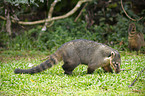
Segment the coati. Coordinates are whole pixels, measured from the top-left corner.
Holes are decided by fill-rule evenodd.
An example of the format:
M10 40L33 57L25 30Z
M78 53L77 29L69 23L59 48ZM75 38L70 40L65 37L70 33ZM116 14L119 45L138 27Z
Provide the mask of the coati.
M145 45L144 38L144 37L143 33L139 32L136 32L136 27L134 23L132 23L129 25L128 34L128 47L131 53L132 50L137 52L138 55L138 51L139 51L141 47Z
M106 45L92 41L83 39L77 39L79 40L74 40L66 43L61 46L55 53L49 56L49 59L39 65L36 66L29 69L15 69L15 71L13 71L17 74L20 73L24 73L31 74L40 72L49 68L56 64L60 61L63 60L64 63L62 67L64 69L64 73L67 74L72 74L72 71L80 64L84 64L88 65L87 73L90 74L94 72L97 68L101 67L107 72L113 72L112 69L112 68L115 70L116 73L119 73L120 71L121 58L119 52L113 49ZM112 67L111 69L111 65Z

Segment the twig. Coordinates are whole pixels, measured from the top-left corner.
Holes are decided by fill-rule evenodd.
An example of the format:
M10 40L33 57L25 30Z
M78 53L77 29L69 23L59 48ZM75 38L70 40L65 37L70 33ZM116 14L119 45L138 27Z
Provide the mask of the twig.
M128 71L133 69L119 69L122 71Z
M142 17L137 20L130 17L125 10L122 3L122 0L121 1L121 6L123 10L127 17L133 21L138 21L142 19L144 17Z
M145 67L138 75L136 79L131 83L132 84L127 87L131 88L129 87L133 86L137 79L140 75L145 69Z
M0 16L1 19L6 20L6 18L2 16Z
M48 56L46 57L41 59L41 61L48 59L50 56Z
M47 26L47 27L51 27L54 23L54 21L53 21L48 25Z
M84 8L85 10L85 7L89 4L87 3L86 3L81 10L79 14L76 18L74 22L78 21L77 20L81 15L83 11Z

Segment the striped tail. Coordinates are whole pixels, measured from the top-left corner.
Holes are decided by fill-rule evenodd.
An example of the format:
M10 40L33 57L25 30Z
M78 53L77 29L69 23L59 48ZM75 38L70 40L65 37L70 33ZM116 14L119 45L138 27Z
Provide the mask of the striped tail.
M15 69L14 72L16 74L23 74L21 73L26 74L32 74L41 72L47 69L52 67L54 65L58 63L58 61L59 57L58 60L55 54L54 54L50 56L49 55L49 59L39 65L35 66L37 67L33 67L30 69Z

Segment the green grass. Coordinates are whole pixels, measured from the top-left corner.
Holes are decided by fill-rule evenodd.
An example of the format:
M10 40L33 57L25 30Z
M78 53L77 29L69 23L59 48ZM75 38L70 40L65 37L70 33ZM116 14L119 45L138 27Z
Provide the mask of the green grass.
M133 70L126 71L122 71L118 74L113 73L104 73L104 72L101 68L97 69L96 70L93 74L86 74L87 68L87 66L83 65L78 66L73 72L73 75L65 75L63 74L63 70L61 67L63 63L64 62L61 62L57 65L41 73L36 74L32 75L28 74L14 74L14 72L13 72L15 68L30 68L27 66L31 63L36 65L42 63L41 59L47 56L50 52L28 51L4 51L0 52L0 71L1 75L0 80L0 95L10 95L23 96L21 95L28 96L34 96L32 95L41 96L46 96L50 95L53 96L58 95L63 96L67 96L71 95L76 96L108 96L145 96L145 71L143 72L135 83L131 88L128 88L128 84L129 86L137 76L140 71L144 68L145 68L145 55L141 54L139 55L135 55L135 53L122 52L121 54L122 58L122 63L121 68L125 69L129 69L131 68Z

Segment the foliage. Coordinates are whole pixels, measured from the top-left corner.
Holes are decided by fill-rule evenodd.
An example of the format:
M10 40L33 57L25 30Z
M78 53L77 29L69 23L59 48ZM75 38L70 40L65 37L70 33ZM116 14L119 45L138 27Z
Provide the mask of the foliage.
M129 25L131 22L125 15L124 17L124 12L120 10L121 8L119 2L121 1L110 2L112 3L107 3L109 1L105 1L93 0L93 2L88 4L87 8L81 16L85 17L87 13L86 12L90 11L91 16L88 17L92 18L93 16L93 21L95 21L94 26L93 24L90 28L86 27L89 24L81 18L78 19L78 22L75 23L72 17L70 18L65 19L56 21L53 25L53 26L49 27L47 31L42 33L41 28L43 27L39 25L30 27L31 29L26 31L22 30L21 31L22 27L17 29L21 32L19 32L15 31L16 26L13 23L12 27L16 36L12 38L8 36L4 29L6 22L0 22L1 25L0 28L2 32L0 34L0 50L3 50L3 48L13 50L41 50L41 51L54 48L55 50L63 44L71 40L78 39L88 39L100 42L100 43L104 43L119 50L126 50L126 49L128 45L127 38L128 34L127 32ZM49 0L49 2L44 0L39 0L34 2L34 0L17 0L14 2L10 2L13 0L6 0L12 4L14 4L19 5L20 9L15 10L15 7L10 7L14 8L15 12L14 14L18 16L22 20L28 21L30 19L30 21L36 20L37 16L40 20L40 18L45 18L44 13L41 14L42 10L46 12L46 14L50 6L50 5L53 1L54 0ZM63 13L63 12L66 13L69 9L65 7L69 6L70 10L74 6L77 1L78 0L71 0L69 4L68 5L67 0L62 0L62 1L58 3L55 7L55 11L53 15L59 15ZM132 8L130 6L131 2L124 2L124 7L128 14L133 17L138 18L130 8ZM139 22L133 22L136 23L138 33L139 32L143 32L143 23ZM141 16L145 14L145 10L142 10L140 14ZM29 8L24 5L28 3L30 4ZM4 13L4 6L3 9L0 13ZM37 7L34 3L35 3L41 6ZM59 11L63 9L66 9L62 12ZM33 13L37 11L40 14ZM105 3L105 4L106 5L98 6L100 5ZM4 3L0 3L1 6ZM29 13L28 18L26 18ZM23 2L25 3L20 3ZM64 3L63 5L61 4ZM40 16L43 15L42 17Z
M103 23L107 24L112 25L116 24L118 22L116 18L117 18L119 14L125 17L127 17L125 13L121 7L121 2L116 0L109 1L101 0L93 0L93 2L92 3L88 5L87 9L86 9L88 14L87 14L90 20L91 18L96 25ZM134 0L126 0L128 1L123 1L123 4L124 8L129 16L132 18L136 19L137 20L142 17L144 17L145 13L145 3L142 2L142 3L138 0L132 1ZM139 21L143 23L145 20L145 18L143 18ZM130 20L129 17L128 20ZM92 23L91 21L90 23Z
M43 19L49 17L45 14L48 14L48 12L53 1L54 3L54 0L53 0L7 0L0 2L0 6L1 12L0 12L2 16L5 16L5 10L7 5L9 7L9 11L11 16L16 16L18 17L20 21L28 20L31 21ZM75 6L78 1L79 0L70 0L70 2L69 2L66 0L59 0L57 1L62 1L57 4L56 4L53 14L55 16L66 14L68 12Z
M73 20L73 18L69 18L61 20L56 21L53 26L49 27L47 31L46 32L42 32L41 30L41 26L32 27L30 30L22 32L19 33L22 33L13 38L11 38L4 32L1 33L0 38L1 38L0 41L2 43L3 47L4 48L12 50L44 50L51 49L55 48L55 50L63 44L71 40L78 39L85 39L97 41L101 43L104 43L115 48L119 50L126 50L128 44L127 40L129 23L130 23L127 19L119 15L118 16L118 21L116 25L101 24L100 26L96 26L96 25L88 29L86 27L87 24L83 21L80 21L76 23ZM141 24L137 23L136 22L137 27L137 31L142 32L143 32L143 27Z
M35 4L35 1L33 0L5 0L8 2L12 4L15 4L17 6L19 4ZM44 0L37 0L40 2L44 2Z
M145 57L144 55L140 55L130 54L126 52L121 53L122 59L122 63L121 68L128 69L132 68L131 69L133 70L126 71L122 71L118 74L113 73L104 73L104 72L101 68L97 69L96 70L93 74L86 74L87 68L87 66L83 65L78 66L73 72L73 75L64 75L63 72L64 72L62 68L61 69L62 63L62 62L55 66L41 73L33 74L35 75L25 74L14 74L13 72L15 68L29 68L28 65L31 64L39 64L43 61L40 61L41 58L45 57L47 52L33 51L2 51L0 55L1 62L0 63L0 70L1 74L0 83L0 94L3 95L39 95L43 96L54 95L60 95L64 96L75 95L75 96L82 95L87 96L85 95L94 96L99 95L108 96L121 95L126 96L130 95L137 96L144 96L145 94L145 84L144 86L145 78L145 72L143 72L135 83L131 88L128 88L128 84L129 86L137 76L137 75L144 67L144 63L145 63L144 59Z
M14 38L9 38L7 34L3 32L3 36L2 34L1 36L3 43L6 47L7 48L13 50L11 49L18 50L24 50L22 49L31 50L43 50L50 49L54 47L58 47L64 43L69 41L75 39L83 38L86 39L92 36L88 35L89 33L87 29L85 28L86 24L83 22L78 23L74 23L73 19L67 19L63 20L60 20L56 22L55 23L52 28L51 26L47 32L42 32L41 30L41 26L39 26L36 28L32 28L31 30L23 32L24 33L17 36ZM80 25L82 26L77 26Z

